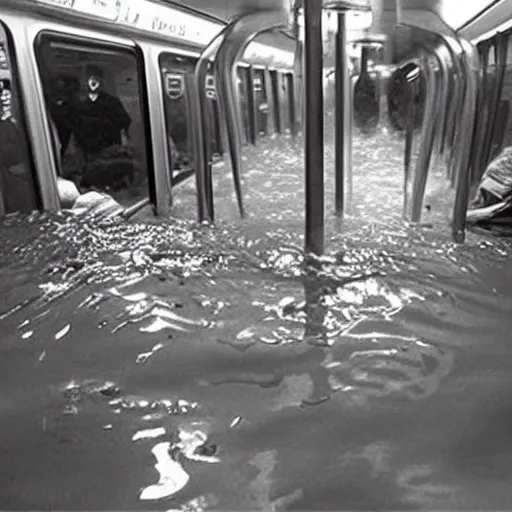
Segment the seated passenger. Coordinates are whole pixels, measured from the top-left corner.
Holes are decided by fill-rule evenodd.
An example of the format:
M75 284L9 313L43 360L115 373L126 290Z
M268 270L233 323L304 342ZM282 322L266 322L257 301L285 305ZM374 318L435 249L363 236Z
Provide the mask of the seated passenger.
M0 215L17 211L30 212L35 206L31 177L27 171L23 158L21 134L12 115L12 96L10 79L0 80L0 202Z
M85 167L81 185L88 187L115 187L122 182L133 180L133 163L127 147L128 143L128 130L131 123L131 119L119 99L105 91L103 85L103 71L97 66L90 65L87 69L87 98L78 105L76 122L74 131L76 142L83 152L85 160Z
M60 158L63 159L69 145L75 122L77 113L78 95L80 87L77 77L60 74L54 78L50 87L49 102L49 110L58 134L60 145Z

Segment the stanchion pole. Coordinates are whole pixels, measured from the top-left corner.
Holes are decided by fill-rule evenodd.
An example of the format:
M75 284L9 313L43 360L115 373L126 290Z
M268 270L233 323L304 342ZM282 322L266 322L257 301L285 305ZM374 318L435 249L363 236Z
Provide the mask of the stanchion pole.
M335 211L337 216L342 216L344 212L344 186L347 148L346 145L346 138L350 136L350 128L348 112L351 110L347 104L349 96L346 92L346 88L351 86L347 59L346 38L346 17L345 12L338 12L337 17L337 29L335 45Z
M317 0L304 0L304 26L305 42L304 46L305 74L304 100L305 104L305 252L322 255L324 251L324 141L323 96L323 58L322 35L322 3Z

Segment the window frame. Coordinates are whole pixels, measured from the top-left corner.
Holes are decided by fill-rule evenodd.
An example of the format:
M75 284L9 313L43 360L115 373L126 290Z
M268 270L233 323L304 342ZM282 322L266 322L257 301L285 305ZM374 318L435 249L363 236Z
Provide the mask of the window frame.
M8 25L0 14L0 25L4 32L5 36L5 40L4 50L9 60L10 70L11 94L15 96L18 108L18 127L21 131L22 149L25 154L24 162L27 166L27 170L30 174L36 210L43 211L44 209L40 178L37 172L33 147L30 137L30 133L28 129L28 118L27 113L28 103L24 97L22 84L20 79L14 38Z
M141 119L143 123L148 186L147 194L155 212L157 208L157 201L155 169L153 155L151 127L149 109L147 78L145 71L145 64L143 52L136 42L131 40L134 46L131 46L113 41L73 34L53 29L41 29L33 40L33 49L36 59L37 73L43 87L45 86L41 66L44 62L42 51L43 45L46 41L50 42L60 42L84 48L86 52L88 47L95 51L102 48L112 53L123 53L134 57L136 66L141 115ZM52 155L56 168L58 168L58 158L52 146ZM47 116L49 122L49 113L45 105Z

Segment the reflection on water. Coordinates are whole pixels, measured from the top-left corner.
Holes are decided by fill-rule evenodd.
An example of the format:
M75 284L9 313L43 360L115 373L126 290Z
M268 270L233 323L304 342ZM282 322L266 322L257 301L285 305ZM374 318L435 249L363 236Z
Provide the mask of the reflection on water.
M217 226L196 226L192 221L142 219L128 223L78 219L70 214L9 216L1 225L0 316L2 324L0 409L1 413L0 506L4 508L211 510L502 508L511 498L507 479L498 473L508 471L508 417L499 407L508 410L512 353L509 347L510 248L506 242L470 233L465 247L451 244L448 220L450 191L446 191L442 172L434 173L427 195L429 207L422 225L406 225L401 219L401 140L375 138L355 141L355 200L342 224L328 214L328 255L306 261L302 252L302 152L296 141L262 143L263 158L258 160L255 148L245 150L248 220L238 221L228 169L216 169ZM184 182L176 195L176 217L194 217L193 184ZM473 468L493 466L489 474Z

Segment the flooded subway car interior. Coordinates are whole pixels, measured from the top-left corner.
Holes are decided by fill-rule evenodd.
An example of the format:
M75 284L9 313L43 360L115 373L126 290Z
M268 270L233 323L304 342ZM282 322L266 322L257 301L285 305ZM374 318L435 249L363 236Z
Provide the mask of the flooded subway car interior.
M75 510L504 510L510 501L510 397L512 264L511 54L512 0L435 0L100 0L4 0L0 2L0 404L0 508Z

